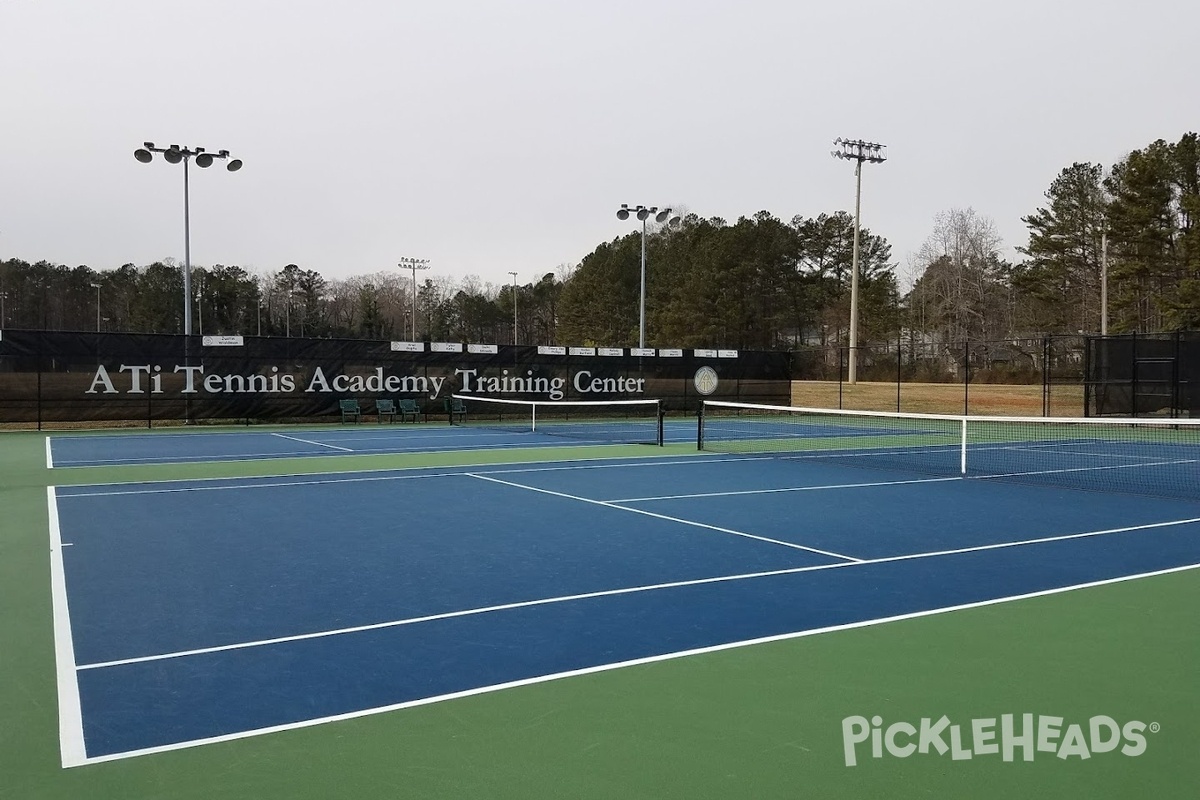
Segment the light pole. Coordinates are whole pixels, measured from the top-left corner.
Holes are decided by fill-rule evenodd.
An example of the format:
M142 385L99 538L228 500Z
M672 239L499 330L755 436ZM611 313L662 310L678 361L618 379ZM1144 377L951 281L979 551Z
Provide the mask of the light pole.
M1107 231L1102 233L1101 248L1101 336L1107 336L1108 330L1108 242Z
M215 153L209 153L202 147L190 148L172 144L167 148L158 148L151 142L145 142L143 147L134 151L135 159L142 163L151 163L154 152L162 153L165 161L172 164L183 162L184 186L185 258L184 269L184 336L191 336L191 285L190 236L189 161L194 158L198 167L205 168L211 166L216 158L224 160L229 158L229 150L220 150ZM241 159L231 159L226 166L228 171L235 172L243 166Z
M101 284L98 282L94 282L89 285L96 289L96 329L99 333L101 329L101 317L100 313L101 299Z
M203 316L202 312L203 304L203 281L197 281L196 288L197 319L200 336L203 336Z
M399 261L398 266L402 269L410 269L412 273L412 328L411 341L416 341L417 309L417 287L416 274L417 270L426 270L430 268L428 259L419 259L407 257L402 257Z
M292 290L288 289L286 294L285 319L286 320L285 327L285 336L290 339L290 313L292 298Z
M834 140L834 145L843 149L831 151L831 155L837 158L856 161L856 194L851 282L851 301L849 335L848 383L855 385L857 374L858 294L861 184L861 169L863 162L880 163L887 159L884 145L857 140L839 139Z
M517 272L513 271L509 271L509 273L513 278L513 286L512 284L514 313L513 320L513 341L514 347L517 343L517 327L518 323L517 308Z
M641 205L631 208L626 204L622 204L617 213L618 220L627 220L633 212L642 223L641 248L641 265L639 303L639 348L645 348L645 314L647 262L646 255L646 244L647 220L653 214L657 223L677 224L678 218L670 218L671 207L660 210L656 207L646 207Z
M6 321L5 302L8 296L6 292L0 292L0 329L3 328Z

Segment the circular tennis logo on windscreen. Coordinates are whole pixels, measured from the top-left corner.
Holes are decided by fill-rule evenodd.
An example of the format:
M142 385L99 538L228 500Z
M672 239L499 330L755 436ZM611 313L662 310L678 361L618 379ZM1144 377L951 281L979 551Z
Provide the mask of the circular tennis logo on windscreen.
M719 381L717 373L712 367L704 366L697 370L694 377L694 384L697 391L702 395L710 395L715 391L718 385Z

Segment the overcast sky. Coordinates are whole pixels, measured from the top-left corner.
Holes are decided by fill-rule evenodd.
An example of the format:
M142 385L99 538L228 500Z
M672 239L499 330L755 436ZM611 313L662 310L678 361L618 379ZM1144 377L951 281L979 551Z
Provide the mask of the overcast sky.
M131 155L144 141L229 150L246 164L239 173L191 168L192 261L195 265L234 264L265 273L293 262L333 279L394 269L400 257L429 258L433 275L528 283L635 227L614 217L619 204L673 205L731 222L764 209L785 220L854 208L854 165L829 156L835 136L886 143L889 161L864 167L863 224L889 240L902 277L940 210L971 207L997 224L1008 254L1027 239L1020 217L1035 210L1056 173L1076 160L1111 164L1131 150L1199 128L1200 3L1185 0L824 2L672 0L405 2L401 0L138 2L127 0L0 0L0 256L104 268L183 257L183 169L160 160L141 165Z

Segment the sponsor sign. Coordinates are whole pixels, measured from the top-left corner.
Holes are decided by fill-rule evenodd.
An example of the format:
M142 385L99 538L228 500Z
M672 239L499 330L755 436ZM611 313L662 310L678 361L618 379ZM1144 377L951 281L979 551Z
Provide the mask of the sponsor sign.
M243 346L243 337L239 335L213 335L202 337L202 345L206 347Z

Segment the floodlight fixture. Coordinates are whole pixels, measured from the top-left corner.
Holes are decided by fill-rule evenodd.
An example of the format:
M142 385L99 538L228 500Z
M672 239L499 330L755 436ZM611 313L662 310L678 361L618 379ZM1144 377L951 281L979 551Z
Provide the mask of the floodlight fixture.
M851 297L849 337L848 382L854 385L857 381L858 313L859 254L860 238L861 170L863 162L880 163L887 160L886 146L877 143L839 138L834 139L834 145L842 149L830 152L834 158L856 161L856 195L851 277Z
M190 248L190 191L188 163L193 157L198 167L206 168L212 165L215 159L227 160L230 151L223 149L214 154L207 152L205 147L189 147L172 144L166 148L156 147L152 141L143 142L143 147L134 151L134 158L141 163L150 163L153 159L153 153L160 153L165 161L172 164L184 163L184 216L185 238L184 281L184 336L190 336L192 332L192 304ZM242 162L237 159L228 162L227 169L232 172L241 168Z

